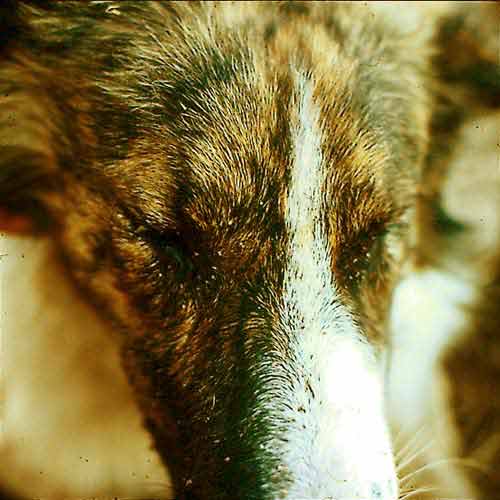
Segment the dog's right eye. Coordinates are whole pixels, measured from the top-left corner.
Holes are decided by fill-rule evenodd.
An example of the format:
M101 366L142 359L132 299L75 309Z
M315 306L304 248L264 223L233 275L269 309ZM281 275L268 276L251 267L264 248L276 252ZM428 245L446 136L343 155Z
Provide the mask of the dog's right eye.
M337 267L344 282L351 290L356 291L363 279L370 276L379 274L384 264L385 258L385 240L388 233L389 229L384 221L376 221L343 245L342 251L337 261Z

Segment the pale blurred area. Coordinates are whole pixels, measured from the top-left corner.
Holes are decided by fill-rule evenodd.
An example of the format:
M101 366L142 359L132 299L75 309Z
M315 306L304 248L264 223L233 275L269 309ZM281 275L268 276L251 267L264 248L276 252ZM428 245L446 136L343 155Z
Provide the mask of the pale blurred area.
M461 140L458 145L442 195L444 207L450 215L466 225L468 230L467 239L463 246L463 255L472 260L481 272L488 272L491 263L490 258L500 258L500 113L494 116L483 117L473 120L463 131Z
M495 117L475 120L466 130L444 190L444 199L451 214L468 225L470 233L464 237L458 262L462 261L462 266L476 272L482 285L478 299L467 312L468 324L463 336L457 339L443 359L443 369L448 381L448 396L454 422L458 429L457 455L465 459L461 470L466 470L478 492L477 498L488 500L500 500L500 114Z
M441 191L441 204L447 215L464 226L464 231L451 235L436 235L435 241L419 241L423 248L432 248L436 260L418 269L410 269L408 275L396 288L391 316L392 340L392 364L387 391L390 397L389 412L395 428L395 448L402 493L416 499L445 498L479 500L500 500L500 189L500 115L475 118L463 131Z
M27 498L65 499L98 497L143 498L168 498L168 478L156 454L152 451L150 439L142 427L140 415L133 402L131 393L119 364L118 354L111 333L88 306L84 305L53 257L48 242L41 240L8 238L2 235L0 242L1 379L0 384L1 409L0 482Z

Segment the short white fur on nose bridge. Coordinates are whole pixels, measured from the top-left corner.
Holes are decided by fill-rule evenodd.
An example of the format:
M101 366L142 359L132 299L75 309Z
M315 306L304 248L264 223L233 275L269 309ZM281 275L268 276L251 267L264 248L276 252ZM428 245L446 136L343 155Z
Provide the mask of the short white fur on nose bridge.
M319 128L319 111L313 106L311 82L299 74L297 81L300 103L294 139L294 162L287 202L286 222L290 237L289 255L284 282L284 295L280 317L283 334L290 339L294 378L292 387L279 394L288 403L280 409L280 419L290 422L283 440L272 444L279 449L292 480L284 499L308 498L364 499L396 500L398 488L391 445L384 412L383 372L372 347L362 335L348 310L340 301L331 270L329 248L321 217L325 175L321 149L321 134Z

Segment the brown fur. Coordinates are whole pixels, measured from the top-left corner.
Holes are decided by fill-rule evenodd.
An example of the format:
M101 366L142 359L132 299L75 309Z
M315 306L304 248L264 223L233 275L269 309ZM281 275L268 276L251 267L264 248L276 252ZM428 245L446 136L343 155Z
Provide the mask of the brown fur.
M370 5L303 3L181 3L129 2L53 3L47 11L31 2L19 2L17 18L10 21L15 36L3 44L0 65L0 190L2 213L26 216L55 240L67 270L86 297L121 331L122 360L159 454L171 470L178 498L264 498L271 486L280 489L289 479L277 468L278 457L267 456L250 471L240 465L256 456L270 422L255 409L252 365L276 338L262 333L277 322L275 294L281 289L287 237L284 219L297 95L293 83L293 68L299 68L314 81L314 99L319 107L323 136L322 153L331 168L327 178L325 222L332 251L332 269L342 288L342 295L364 327L367 338L381 348L387 343L384 326L400 261L385 242L391 239L416 250L423 267L440 252L421 241L440 231L433 222L448 159L441 143L452 144L460 123L478 106L496 106L500 87L493 77L478 84L467 71L479 63L485 76L499 73L488 46L478 51L477 16L483 7L464 9L451 6L410 36ZM468 57L457 61L450 55L465 46Z

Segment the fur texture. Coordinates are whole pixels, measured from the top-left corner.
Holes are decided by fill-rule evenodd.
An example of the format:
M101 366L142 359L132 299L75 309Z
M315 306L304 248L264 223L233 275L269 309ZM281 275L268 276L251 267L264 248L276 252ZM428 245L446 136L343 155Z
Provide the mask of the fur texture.
M487 264L459 273L461 224L450 217L441 199L449 178L447 167L465 121L500 104L499 64L495 57L497 5L454 4L416 5L403 16L398 5L333 3L43 2L7 3L0 57L0 226L10 232L43 233L51 238L65 271L82 297L112 324L125 371L158 454L169 469L177 499L398 499L396 459L388 430L385 375L393 343L411 344L421 331L436 332L425 359L431 373L449 344L459 341L469 320L463 305L482 302ZM428 328L404 313L408 300L428 283L442 285L443 305L434 299ZM405 416L400 402L393 414L413 426L421 420L419 415ZM416 370L413 377L424 400L428 380ZM406 373L395 360L395 394L407 394L396 385ZM474 489L464 478L462 496ZM419 297L412 310L426 305Z

